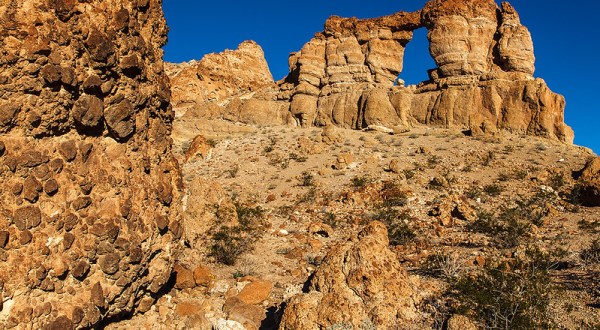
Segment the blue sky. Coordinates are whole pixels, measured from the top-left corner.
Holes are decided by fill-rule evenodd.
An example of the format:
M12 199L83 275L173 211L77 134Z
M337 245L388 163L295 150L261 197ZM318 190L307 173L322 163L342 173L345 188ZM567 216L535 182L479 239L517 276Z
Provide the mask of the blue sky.
M165 61L178 62L200 59L204 54L236 48L243 40L254 40L262 46L274 78L279 79L288 74L287 61L289 53L299 50L315 33L322 30L325 20L332 15L365 18L382 16L403 10L412 11L422 8L426 0L371 0L367 2L354 0L334 0L276 1L272 0L252 1L231 0L227 1L165 0L163 6L170 29L169 42L165 48ZM600 51L598 43L600 30L597 15L600 10L600 2L579 0L561 1L535 0L516 0L511 2L521 15L522 23L530 29L534 42L536 57L536 77L544 78L552 90L565 96L567 101L566 122L574 128L576 136L575 143L592 148L596 153L600 153L600 102L597 98L600 94L595 81L600 75L597 58ZM428 52L425 28L417 31L407 47L403 72L400 76L409 83L416 83L427 78L426 70L435 66Z

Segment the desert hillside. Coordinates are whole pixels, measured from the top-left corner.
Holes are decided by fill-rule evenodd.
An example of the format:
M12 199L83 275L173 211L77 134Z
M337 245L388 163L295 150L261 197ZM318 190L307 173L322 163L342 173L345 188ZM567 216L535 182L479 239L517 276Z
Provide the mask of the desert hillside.
M168 31L160 0L16 0L0 2L0 291L0 329L281 329L285 330L396 329L600 329L600 158L588 149L573 145L574 131L564 123L565 99L536 74L532 36L511 4L498 5L492 0L430 0L421 10L368 19L330 17L322 30L289 58L289 75L274 82L260 45L252 41L189 63L163 63L163 50ZM408 86L397 77L403 70L404 50L417 28L427 28L433 62L428 81Z

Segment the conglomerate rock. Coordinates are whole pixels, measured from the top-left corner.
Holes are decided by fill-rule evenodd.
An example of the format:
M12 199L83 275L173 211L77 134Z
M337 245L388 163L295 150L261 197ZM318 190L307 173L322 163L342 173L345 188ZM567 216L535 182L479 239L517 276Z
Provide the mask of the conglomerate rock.
M342 18L335 16L327 20L324 31L319 33L289 58L290 74L278 83L226 101L226 105L206 104L192 111L201 117L217 118L257 125L279 125L288 123L305 126L320 125L333 125L346 128L361 129L376 126L402 131L421 125L460 129L475 134L492 134L501 129L520 134L537 135L572 143L574 136L573 131L564 122L564 97L551 91L543 80L533 77L535 60L531 35L512 6L505 2L499 8L493 0L430 0L422 10L411 13L401 12L388 16L372 19ZM397 77L402 71L405 46L412 40L413 30L427 27L430 53L438 67L429 71L430 79L415 86L405 86Z
M180 170L171 152L170 130L174 115L169 104L170 86L163 67L161 46L166 42L167 29L160 0L83 0L1 0L0 5L0 156L0 230L8 239L0 248L0 320L1 328L60 329L91 327L113 317L149 308L153 298L168 281L182 231L179 219L179 200Z
M332 248L310 281L308 292L292 298L285 309L280 329L330 329L334 327L360 329L418 329L419 316L415 305L417 300L413 285L409 280L406 272L399 262L395 254L390 250L386 226L378 221L368 225L353 239Z

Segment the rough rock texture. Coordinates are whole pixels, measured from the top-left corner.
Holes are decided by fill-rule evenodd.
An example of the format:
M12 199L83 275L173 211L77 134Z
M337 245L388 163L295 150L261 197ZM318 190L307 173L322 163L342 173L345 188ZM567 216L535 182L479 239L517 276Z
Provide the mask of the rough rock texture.
M395 254L389 250L386 226L378 222L373 222L366 227L352 240L334 247L324 260L310 282L308 293L302 294L291 299L285 310L280 329L328 329L334 326L358 329L417 329L418 314L415 305L413 288L404 269L400 264Z
M565 98L552 92L543 80L533 77L535 60L531 35L512 6L505 2L499 8L493 0L430 0L421 11L410 13L401 12L380 18L366 19L332 17L326 21L324 31L315 35L299 52L291 54L289 60L290 74L278 83L227 101L227 105L204 105L194 110L194 117L217 118L257 125L278 125L288 123L305 126L330 125L356 129L375 127L402 132L419 125L461 129L476 134L494 134L501 129L520 134L537 135L572 143L574 137L573 132L564 122ZM416 28L428 28L429 50L438 68L430 70L430 79L416 86L405 86L397 77L402 72L404 51ZM214 71L219 71L219 66L213 65ZM223 79L233 81L229 76Z
M595 157L587 163L581 172L579 178L579 198L583 205L588 206L600 206L600 157Z
M132 1L14 0L0 2L0 149L0 232L8 233L8 239L0 249L0 295L4 301L0 313L1 328L63 329L90 327L114 316L135 312L141 299L159 291L168 280L182 230L178 218L178 188L181 171L172 155L170 134L173 112L169 106L170 86L163 67L161 46L165 43L167 31L160 0L142 0Z
M269 70L262 48L253 41L245 41L239 45L237 50L227 50L221 53L208 54L199 61L179 64L167 64L167 73L171 79L173 96L172 101L175 112L179 118L178 122L183 129L176 129L173 138L177 140L184 139L185 131L191 131L187 126L192 126L195 132L210 136L220 131L229 133L237 128L230 126L223 126L222 120L262 126L271 125L284 125L292 122L289 112L289 103L285 101L277 101L277 95L278 89Z
M179 108L191 105L201 105L207 102L219 103L233 96L255 91L264 86L275 83L271 74L262 49L259 45L252 41L245 41L239 45L236 50L227 50L221 53L214 53L206 55L199 61L178 64L166 63L167 72L172 82L172 106Z

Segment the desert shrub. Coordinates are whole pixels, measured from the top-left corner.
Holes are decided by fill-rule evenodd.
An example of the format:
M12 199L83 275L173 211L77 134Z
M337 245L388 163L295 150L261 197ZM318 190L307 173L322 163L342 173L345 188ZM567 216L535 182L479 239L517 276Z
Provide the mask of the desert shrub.
M235 164L235 165L230 168L230 169L226 171L229 177L231 178L235 178L237 175L239 171L239 165Z
M300 197L299 202L304 203L312 203L316 201L317 197L317 190L315 187L311 187L305 194Z
M515 329L546 329L550 327L549 306L553 287L550 279L548 265L553 264L550 254L543 253L536 249L528 249L523 259L519 259L496 266L487 266L478 274L474 276L464 276L453 284L460 305L459 312L470 312L489 329Z
M264 224L264 215L265 211L259 206L253 207L248 206L238 201L234 195L233 200L238 221L238 224L234 226L223 225L211 235L211 245L209 249L209 255L217 261L227 265L234 265L240 255L253 249L253 245L260 235L259 230Z
M485 166L490 166L495 159L496 159L496 155L494 151L489 151L484 155L482 163Z
M498 176L498 181L505 182L511 180L511 175L505 172L501 172Z
M207 139L207 143L211 148L215 148L217 146L218 142L216 140L212 139Z
M424 270L431 275L449 280L457 279L461 276L464 271L464 263L457 254L433 254L428 257L423 266L423 270Z
M522 239L530 232L532 225L541 226L543 223L543 218L548 212L548 204L554 196L543 192L541 192L529 198L517 200L514 205L501 205L497 214L489 212L483 211L478 212L477 220L469 225L469 229L475 232L483 233L491 236L495 239L504 247L513 247L519 244Z
M252 249L253 242L253 238L247 235L241 226L230 227L224 226L212 235L212 244L210 247L209 255L219 262L220 262L226 265L234 265L241 254Z
M497 184L493 183L495 184L492 184L484 186L483 191L490 196L495 197L499 196L501 194L504 189L501 185Z
M386 225L388 229L388 235L390 243L393 246L405 244L413 240L416 236L415 232L412 229L407 223L411 218L409 211L401 211L387 207L388 208L381 209L373 216L373 220L380 221Z
M330 212L326 212L323 218L323 223L324 223L332 227L332 228L336 228L339 224L339 220L336 215L336 214Z
M401 189L401 188L397 183L393 182L384 182L381 192L381 196L383 201L383 207L387 208L401 206L406 206L408 199L407 192Z
M409 180L415 177L415 171L410 169L403 169L402 172L408 181Z
M594 240L589 248L584 249L581 253L580 256L583 261L589 264L595 264L600 263L600 238L599 238L595 240Z
M302 163L307 161L308 157L302 156L300 156L295 153L290 153L289 155L289 159L298 162Z
M306 171L303 171L300 178L300 185L306 187L315 185L314 184L314 177L310 172Z
M427 159L427 163L429 168L434 168L441 163L442 159L441 157L436 155L432 155Z
M558 190L564 186L567 182L567 181L563 172L554 172L556 173L551 173L551 174L548 179L548 185L554 189L554 190Z
M481 197L482 195L482 190L477 186L472 186L465 192L465 196L471 199L476 200L476 199Z
M515 169L512 174L515 179L522 180L526 179L529 173L527 169Z
M589 231L594 233L600 230L600 220L596 220L588 221L584 219L580 219L582 220L578 221L578 225L579 229Z
M352 182L353 187L358 188L364 187L366 185L372 182L374 180L367 176L358 176L351 179L351 184Z

